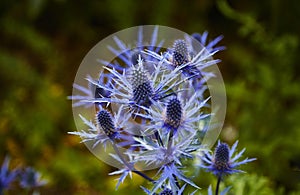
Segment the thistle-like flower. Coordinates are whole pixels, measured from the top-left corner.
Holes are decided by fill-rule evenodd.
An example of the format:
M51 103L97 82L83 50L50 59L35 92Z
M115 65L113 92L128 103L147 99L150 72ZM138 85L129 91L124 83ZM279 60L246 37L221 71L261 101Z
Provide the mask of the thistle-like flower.
M161 193L160 191L159 195L173 195L173 194L172 190L171 190L167 188L168 189L164 189Z
M115 113L114 117L106 110L100 107L100 110L97 112L96 117L96 123L93 122L88 120L82 116L80 115L81 120L90 128L88 130L84 130L72 132L67 132L70 134L76 135L81 137L82 138L82 142L87 142L92 141L94 142L93 147L94 147L100 143L102 143L105 147L108 141L113 141L116 139L121 138L125 141L128 137L121 134L120 130L127 126L126 124L128 121L130 117L130 115L126 115L126 114L121 111L123 111L122 106L121 106L117 113Z
M144 47L143 44L143 29L144 28L140 27L138 32L136 48L134 51L117 37L114 37L114 40L118 48L111 47L113 46L108 46L108 48L121 62L116 61L110 62L104 60L98 59L97 61L102 64L118 72L123 72L124 68L126 69L138 63L139 56L144 55L140 52L144 49L147 49L154 52L159 52L160 48L164 42L163 40L157 43L157 39L158 27L154 28L151 39L150 46ZM100 75L98 80L94 80L88 75L86 80L89 80L88 87L81 86L75 83L73 84L73 88L78 90L80 92L84 95L76 95L70 96L67 98L74 101L73 107L85 105L83 106L89 107L100 102L85 101L97 98L109 98L111 95L111 89L112 79L113 75L109 73L108 74L101 71ZM149 58L149 56L145 56L142 58ZM158 45L155 47L153 46Z
M163 61L167 66L167 67L172 69L177 68L181 70L184 74L189 76L194 75L194 76L200 73L205 74L204 69L221 61L217 59L215 60L211 57L219 51L209 52L207 51L206 47L202 47L201 50L193 49L192 45L191 45L193 41L190 37L186 37L187 40L183 40L179 39L174 41L173 48L169 49L167 52L160 55L152 51L146 50L145 54L149 55L159 61ZM206 75L211 77L210 73L206 73Z
M116 161L116 167L120 169L109 174L112 175L121 175L118 182L117 187L129 176L133 173L137 174L153 184L153 188L149 191L144 189L145 192L151 195L159 195L182 194L186 185L190 185L197 189L197 185L184 175L182 168L184 159L193 159L199 150L204 150L201 137L209 127L209 120L211 113L205 107L209 107L210 99L204 92L207 88L204 84L204 80L210 78L214 74L205 72L205 68L220 61L211 59L218 50L208 50L205 46L196 48L191 42L192 38L184 35L182 39L174 40L173 46L168 44L169 49L161 48L163 41L156 45L158 28L155 27L149 46L143 46L142 35L142 28L139 31L135 49L127 45L117 37L113 38L118 48L107 47L116 57L112 62L97 60L105 65L104 70L103 82L87 77L89 84L95 88L93 92L89 93L91 91L76 85L75 88L87 94L87 96L73 96L72 100L79 100L75 105L98 105L95 122L90 121L80 116L89 129L70 133L81 137L83 142L92 142L93 147L100 143L105 147L108 142L111 149L106 150L111 158ZM155 168L160 168L153 179L140 171ZM219 161L218 168L228 165ZM104 109L103 104L111 107ZM194 88L200 82L201 87ZM116 113L112 113L112 109L117 109ZM226 163L230 158L222 160ZM209 45L212 49L215 44Z
M111 114L106 110L100 110L97 114L97 122L100 127L101 127L104 132L111 140L115 139L118 135L118 132L117 132L114 124L113 121Z
M151 121L151 123L145 124L145 131L149 133L159 131L161 135L165 135L167 133L171 130L174 130L174 134L178 132L181 137L201 131L199 128L199 123L209 117L209 115L202 112L203 107L205 107L209 99L202 100L202 92L197 91L188 99L181 97L183 96L174 97L170 97L168 103L154 103L151 108L143 108L147 111L146 114L138 114L138 115Z
M241 157L245 150L244 148L241 152L237 153L239 154L234 155L236 148L238 144L237 140L231 148L230 150L229 146L225 143L223 143L219 141L217 147L216 147L213 155L209 153L205 153L201 158L204 164L201 165L201 167L219 177L221 177L224 175L231 174L239 172L245 172L236 168L243 164L256 160L256 158L251 158L249 159L247 158L241 161L238 161L240 157Z
M18 168L11 171L9 171L9 163L10 159L7 157L6 157L2 165L0 172L0 194L2 194L3 190L4 190L9 188L11 183L15 180L19 172Z
M153 88L151 83L149 79L149 75L147 71L142 65L141 67L139 62L139 66L132 68L131 74L130 77L130 83L132 87L132 101L137 105L146 106L147 108L150 104L151 103L150 100L152 98L153 92ZM138 59L141 60L141 59L142 58Z
M21 179L20 184L22 188L34 188L42 186L46 184L47 183L46 181L41 179L41 174L31 167L27 167L21 174Z
M201 46L199 42L186 35L186 40L180 39L174 41L173 47L166 52L161 54L160 55L152 51L146 50L145 54L150 56L154 58L155 60L163 62L166 68L175 71L179 71L182 73L181 76L183 78L188 78L191 82L189 87L193 86L195 90L201 90L204 85L210 78L215 76L214 74L205 70L208 67L220 62L220 60L211 58L211 57L220 50L211 51L209 52L205 46ZM198 47L192 46L197 45Z
M149 73L145 65L148 62L144 62L140 56L137 64L132 66L128 69L124 69L122 74L117 71L113 68L105 67L112 75L112 80L115 84L113 88L108 88L90 79L88 81L99 87L109 91L111 98L96 98L88 100L83 100L84 102L105 103L113 103L126 105L131 108L133 108L134 113L137 109L135 108L148 107L155 101L159 101L171 95L175 94L179 91L183 90L182 85L189 79L178 79L180 75L180 71L169 71L164 69L162 62L156 64L152 64L153 72Z
M179 66L186 63L190 61L189 51L188 50L188 46L185 40L179 39L177 41L176 39L173 45L173 50L172 55L173 65L175 66Z
M172 99L170 99L168 103L167 102L166 110L166 114L164 121L164 125L162 125L168 129L172 130L177 131L177 130L180 125L182 121L183 114L181 102L176 98Z

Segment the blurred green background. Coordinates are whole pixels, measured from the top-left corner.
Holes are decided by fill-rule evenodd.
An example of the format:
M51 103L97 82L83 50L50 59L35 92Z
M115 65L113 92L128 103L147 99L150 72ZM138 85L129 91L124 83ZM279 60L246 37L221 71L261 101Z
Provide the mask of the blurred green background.
M241 140L238 148L247 147L246 155L259 159L243 168L249 173L232 176L226 179L225 183L233 186L232 194L300 194L300 60L300 21L300 8L298 0L254 0L250 1L240 0L223 1L201 0L179 1L163 0L144 1L124 0L115 1L107 0L102 1L34 0L16 1L0 0L0 7L0 126L0 163L8 153L12 160L11 167L22 166L34 166L50 183L41 189L41 194L138 194L142 194L139 185L146 183L135 175L133 180L126 180L118 191L113 190L117 181L106 175L115 169L95 158L80 141L77 137L68 135L67 132L76 130L73 120L71 102L66 97L72 93L72 85L77 69L87 52L99 41L114 32L136 25L155 24L169 26L189 33L209 31L211 38L223 34L225 38L220 43L228 48L216 56L223 61L218 65L224 77L228 100L228 109L224 128L220 138L231 144L237 139ZM212 176L202 172L193 181L205 189L210 182L216 183ZM8 194L16 194L18 190L13 190Z

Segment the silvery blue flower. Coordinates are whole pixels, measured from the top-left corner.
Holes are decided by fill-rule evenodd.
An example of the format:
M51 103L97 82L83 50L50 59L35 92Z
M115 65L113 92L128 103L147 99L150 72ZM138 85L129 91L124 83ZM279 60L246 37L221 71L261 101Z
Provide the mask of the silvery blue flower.
M256 160L256 158L247 158L241 161L238 161L242 156L245 150L245 147L243 150L236 154L236 148L238 144L237 140L230 149L226 143L223 143L219 141L217 145L213 154L209 153L205 153L201 158L203 162L204 163L200 166L210 172L219 177L221 177L224 175L231 174L244 171L237 169L240 165Z
M134 65L132 64L130 68L124 69L122 73L120 73L113 68L105 67L106 70L112 74L112 80L115 84L113 88L109 88L102 85L98 83L88 79L88 81L102 89L107 91L111 94L111 98L96 98L86 101L97 103L95 102L104 103L114 103L126 105L134 110L141 107L148 107L152 104L152 100L155 101L161 100L178 92L182 90L181 85L187 81L188 79L179 80L178 77L180 73L178 68L172 71L166 70L161 62L152 64L153 69L151 73L150 72L145 65L145 64L149 63L143 61L141 57L139 57L138 64Z
M144 108L147 112L144 114L138 114L138 115L148 119L152 122L145 124L145 132L150 132L159 131L161 135L164 135L171 130L176 131L173 133L179 133L179 136L183 137L187 135L187 133L195 133L202 130L199 127L199 123L210 116L201 111L205 106L209 100L209 98L202 100L202 92L196 91L189 99L181 97L180 95L171 97L169 99L166 103L153 103L153 106L149 108Z
M168 68L172 69L177 68L181 70L184 75L190 76L194 76L200 73L208 77L212 77L211 73L205 72L204 69L216 63L220 62L220 60L211 58L213 55L219 51L209 52L207 51L206 47L202 47L201 50L196 50L188 43L192 42L191 38L187 36L186 39L188 40L183 40L179 39L174 41L173 47L169 49L165 53L159 54L149 50L146 50L144 53L151 56L155 59L159 61L163 61Z
M23 188L34 188L42 186L46 184L47 183L46 181L41 179L41 174L31 167L27 167L20 175L21 176L20 181L20 186Z
M174 163L170 163L165 165L160 168L159 172L161 172L160 175L159 179L157 179L151 191L151 193L155 193L158 189L163 187L164 186L170 186L169 190L166 191L168 192L172 191L173 194L181 194L185 186L185 185L181 188L179 182L180 181L186 182L184 183L187 184L188 184L194 187L195 188L199 189L199 187L193 182L183 174L183 173Z
M127 126L126 124L128 121L130 117L130 115L124 115L122 107L112 116L110 112L104 109L100 106L100 110L97 112L95 122L90 121L80 115L81 120L90 128L88 130L84 130L72 132L67 132L70 134L79 136L82 138L82 142L87 142L92 141L94 142L93 147L94 147L100 143L104 145L104 147L106 146L107 142L112 141L115 139L121 138L125 139L129 137L127 136L122 136L119 130Z
M9 161L10 161L9 157L7 157L5 158L0 171L0 194L2 194L3 190L7 189L9 188L11 183L14 182L19 172L18 168L11 171L9 169Z
M111 62L98 59L104 66L104 70L100 74L99 79L87 78L88 84L87 88L77 85L73 87L85 94L71 97L71 99L76 100L74 106L95 106L96 114L95 121L91 121L80 115L83 122L87 125L89 129L75 132L68 133L82 137L82 142L92 142L93 148L98 144L102 144L105 149L108 143L110 148L105 150L108 156L113 159L118 170L112 172L108 175L120 175L116 188L129 176L135 173L152 183L151 191L142 187L147 194L158 195L183 194L186 184L198 189L200 188L184 174L184 160L195 158L197 153L205 151L202 138L209 128L209 120L214 113L210 113L210 95L204 92L208 89L206 82L215 75L211 72L207 72L207 68L221 61L212 59L215 53L225 48L216 46L222 37L218 37L211 42L207 42L207 32L201 34L185 35L181 38L172 40L168 48L162 48L163 41L158 43L158 27L154 27L149 46L144 46L143 29L139 29L136 42L133 47L117 37L113 37L116 46L108 45L108 50L116 56ZM202 167L216 174L220 179L222 175L238 172L237 167L255 159L247 159L237 162L243 152L233 156L237 143L231 149L225 144L219 143L214 154L206 153L202 158L203 162ZM158 169L157 173L153 178L147 175L140 170Z

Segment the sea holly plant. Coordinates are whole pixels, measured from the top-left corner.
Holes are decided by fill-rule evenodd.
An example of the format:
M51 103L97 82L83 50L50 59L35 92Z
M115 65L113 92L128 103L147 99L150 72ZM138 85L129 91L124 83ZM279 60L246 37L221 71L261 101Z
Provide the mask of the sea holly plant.
M190 35L172 28L157 26L139 26L121 31L99 42L87 55L79 68L75 81L72 95L74 118L79 131L68 132L80 137L92 153L100 159L118 169L108 175L120 175L116 189L124 182L127 177L136 174L148 181L149 187L141 186L142 191L151 195L188 194L184 191L189 186L194 189L190 194L200 193L200 184L197 179L198 175L188 176L185 169L196 167L195 158L202 161L201 168L212 172L218 177L218 183L216 187L216 194L219 194L219 184L224 175L239 172L236 167L254 160L250 158L237 163L243 152L233 157L236 144L230 150L226 144L218 144L215 154L209 154L210 148L216 141L222 127L226 108L226 101L225 90L221 75L216 64L221 60L213 58L216 53L226 48L217 44L222 39L222 35L208 42L208 32ZM154 169L158 172L154 175L148 175L143 171ZM226 187L221 194L224 194L230 189ZM211 195L212 191L210 187L207 192ZM86 75L85 79L82 75Z
M245 152L245 148L241 151L236 154L236 149L238 144L237 140L230 149L226 143L223 143L219 141L217 145L213 154L206 152L205 153L201 158L204 163L200 165L203 168L207 171L208 171L214 174L217 178L217 183L215 195L219 193L219 187L220 183L224 176L236 173L243 172L245 172L236 168L240 166L241 165L256 160L256 158L247 158L243 160L239 161L238 161L241 157L244 152ZM226 188L225 191L229 191L229 188Z
M9 166L10 162L10 159L7 155L4 160L0 170L0 195L3 195L6 191L11 190L12 192L17 185L16 184L21 188L23 193L30 194L39 194L38 189L38 188L47 184L47 181L42 179L40 173L33 168L31 167L18 167L11 170L10 170Z

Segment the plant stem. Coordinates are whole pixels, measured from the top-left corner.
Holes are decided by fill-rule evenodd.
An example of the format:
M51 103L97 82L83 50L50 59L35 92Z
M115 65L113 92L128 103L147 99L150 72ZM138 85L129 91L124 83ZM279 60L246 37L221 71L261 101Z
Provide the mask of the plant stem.
M173 130L170 130L168 139L167 152L171 152L172 142L173 144L173 140L172 137L173 139L173 134L174 134Z
M132 170L132 172L133 172L147 180L153 183L155 183L155 180L154 180L145 174L137 170Z
M219 187L221 180L221 176L218 176L218 179L216 189L215 194L218 195L219 191Z
M154 131L156 132L154 134L156 139L157 139L159 144L163 147L164 147L164 145L158 131Z
M167 153L172 152L172 150L171 152L173 142L174 130L171 130L169 133L168 142L167 149ZM179 189L181 188L177 177L175 176L177 175L172 174L173 177L175 181L176 185Z

